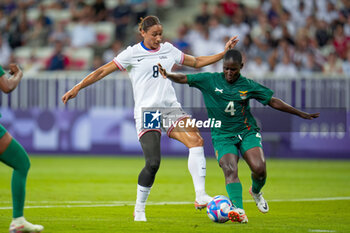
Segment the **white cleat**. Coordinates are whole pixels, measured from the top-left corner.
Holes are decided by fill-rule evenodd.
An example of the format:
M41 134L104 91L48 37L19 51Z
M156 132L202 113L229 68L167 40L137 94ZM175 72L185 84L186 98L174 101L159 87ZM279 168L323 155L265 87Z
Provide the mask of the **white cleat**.
M145 213L145 210L135 210L134 213L134 221L142 221L146 222L147 221Z
M207 205L213 198L208 195L208 194L205 193L200 196L196 197L196 199L194 204L196 209L202 210L200 209L206 208Z
M267 202L265 200L262 195L263 193L261 192L257 194L256 195L253 191L252 193L252 187L250 187L249 192L255 201L256 205L260 212L265 213L267 213L269 211L269 207Z
M234 222L244 223L248 223L248 219L246 215L244 210L239 208L231 207L233 208L229 211L228 216L231 221Z
M38 233L44 230L44 227L40 225L35 225L27 221L26 221L24 217L20 217L22 218L17 218L17 219L12 221L10 225L9 232L10 233Z

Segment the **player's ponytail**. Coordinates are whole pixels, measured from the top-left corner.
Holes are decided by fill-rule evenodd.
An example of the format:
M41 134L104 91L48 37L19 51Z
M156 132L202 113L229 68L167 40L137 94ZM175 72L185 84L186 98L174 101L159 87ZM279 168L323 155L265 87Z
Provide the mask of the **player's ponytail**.
M139 22L138 27L140 32L143 31L147 32L149 28L155 25L160 25L160 19L159 21L158 17L154 16L150 15L152 16L147 16L144 18L141 17L140 20L140 24Z

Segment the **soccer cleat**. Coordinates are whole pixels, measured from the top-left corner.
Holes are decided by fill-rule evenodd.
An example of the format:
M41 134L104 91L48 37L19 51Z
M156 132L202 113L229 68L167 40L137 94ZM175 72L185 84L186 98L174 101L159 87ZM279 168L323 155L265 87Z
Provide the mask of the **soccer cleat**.
M194 204L196 209L201 210L205 208L206 208L207 205L213 198L208 195L205 192L204 194L198 197L197 196Z
M133 214L134 218L134 221L147 221L145 213L145 210L135 210Z
M38 233L44 230L44 227L40 225L35 225L27 221L26 221L24 217L22 217L17 219L16 219L11 222L9 230L9 233Z
M262 195L264 193L260 192L257 194L256 195L253 191L252 193L252 187L250 187L249 192L255 201L257 208L258 206L259 211L263 213L267 213L269 211L269 207L267 202L265 200Z
M232 207L228 214L229 219L233 222L246 223L248 223L248 219L246 215L244 210L239 208Z

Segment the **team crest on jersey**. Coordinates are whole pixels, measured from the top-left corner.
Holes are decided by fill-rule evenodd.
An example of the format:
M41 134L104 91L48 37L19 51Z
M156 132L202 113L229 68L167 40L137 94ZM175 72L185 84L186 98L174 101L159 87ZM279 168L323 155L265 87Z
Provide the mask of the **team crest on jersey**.
M241 99L244 100L248 97L247 96L248 91L239 91Z

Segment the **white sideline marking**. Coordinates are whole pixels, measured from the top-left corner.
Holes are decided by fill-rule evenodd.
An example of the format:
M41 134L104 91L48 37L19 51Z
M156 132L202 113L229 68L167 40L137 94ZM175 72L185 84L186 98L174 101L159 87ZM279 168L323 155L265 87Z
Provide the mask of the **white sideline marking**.
M314 229L309 229L309 232L337 232L334 230L328 230Z
M104 201L61 201L63 202L57 201L29 201L25 203L40 204L46 204L59 203L59 205L40 205L26 206L25 209L36 208L73 208L94 207L106 207L129 206L133 206L135 203L135 201L112 201L108 202ZM350 197L327 197L323 198L312 198L290 199L278 199L266 200L269 202L300 202L323 201L327 201L346 200L350 200ZM193 204L193 202L147 202L147 205L182 205ZM0 210L12 209L12 207L0 207ZM255 202L252 200L245 200L242 202ZM7 201L3 201L2 203L10 203ZM76 205L69 205L71 204L78 204ZM309 231L314 231L310 229Z

